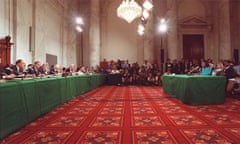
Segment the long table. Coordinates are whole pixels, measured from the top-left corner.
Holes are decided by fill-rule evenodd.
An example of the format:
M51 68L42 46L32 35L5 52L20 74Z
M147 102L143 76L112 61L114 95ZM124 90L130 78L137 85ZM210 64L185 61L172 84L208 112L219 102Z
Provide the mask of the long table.
M182 101L183 103L195 105L206 104L220 104L224 103L225 99L225 92L226 78L223 76L207 76L193 75L195 76L187 75L163 75L163 88L165 93L169 94L169 95L178 99Z
M105 82L106 75L102 75L94 74L95 75L74 76L66 77L44 78L37 78L29 80L13 80L2 83L0 83L0 139L2 139L8 135L13 132L42 115L52 110L61 104L77 96L95 88L101 85Z

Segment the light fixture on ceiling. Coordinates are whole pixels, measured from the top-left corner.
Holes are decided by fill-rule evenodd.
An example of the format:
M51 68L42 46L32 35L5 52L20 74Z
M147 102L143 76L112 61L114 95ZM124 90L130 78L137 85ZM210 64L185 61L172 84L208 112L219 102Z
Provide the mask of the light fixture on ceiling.
M138 25L138 33L139 35L143 35L144 33L145 28L143 24L139 24L141 25Z
M134 1L136 0L123 0L119 7L117 9L117 13L118 17L119 17L125 20L129 23L130 23L135 19L141 16L142 12L142 8L138 5L139 4Z
M152 1L150 0L145 0L143 4L144 9L148 10L148 11L152 9L153 7Z
M144 34L144 30L146 26L148 20L153 7L153 5L152 0L144 0L143 4L142 5L143 9L142 12L141 23L139 25L138 29L138 33L139 35L143 35Z
M144 9L142 14L144 19L146 19L144 20L148 19L149 15L150 16L149 12L145 9Z

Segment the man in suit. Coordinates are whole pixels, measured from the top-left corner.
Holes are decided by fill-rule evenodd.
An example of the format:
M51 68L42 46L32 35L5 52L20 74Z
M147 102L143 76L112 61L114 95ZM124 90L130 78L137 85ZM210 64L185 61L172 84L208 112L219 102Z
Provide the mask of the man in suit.
M33 75L34 73L36 77L37 75L37 77L41 75L41 70L42 72L41 67L41 62L39 61L35 61L33 67Z
M5 69L5 70L8 75L13 74L16 76L18 76L24 74L23 72L24 72L25 67L25 63L22 59L18 59L15 64L16 65L14 65L10 67Z

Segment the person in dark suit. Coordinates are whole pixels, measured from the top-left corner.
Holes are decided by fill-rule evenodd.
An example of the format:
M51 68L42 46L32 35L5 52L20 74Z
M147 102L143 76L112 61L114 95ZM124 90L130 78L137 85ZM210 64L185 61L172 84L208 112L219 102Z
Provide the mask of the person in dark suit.
M37 76L37 77L41 75L41 62L39 61L35 61L33 67L33 68L32 74L36 74L34 75Z
M16 76L20 76L20 75L24 74L25 64L25 63L22 59L18 59L15 64L16 65L14 65L10 67L5 68L5 70L8 75L13 74Z

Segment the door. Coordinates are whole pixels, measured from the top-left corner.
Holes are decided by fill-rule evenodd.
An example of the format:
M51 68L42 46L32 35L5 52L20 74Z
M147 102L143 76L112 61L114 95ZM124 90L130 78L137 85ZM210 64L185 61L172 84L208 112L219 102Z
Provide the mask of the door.
M203 59L204 57L204 35L198 34L184 34L183 37L183 58L186 59L192 60L195 59Z

